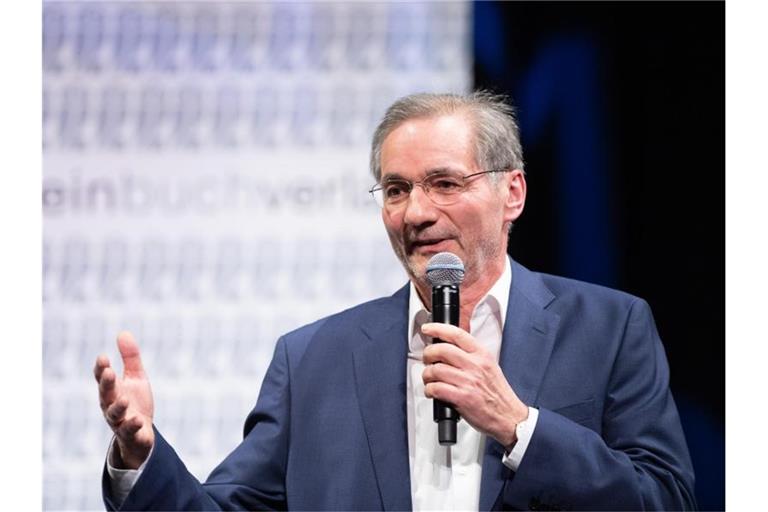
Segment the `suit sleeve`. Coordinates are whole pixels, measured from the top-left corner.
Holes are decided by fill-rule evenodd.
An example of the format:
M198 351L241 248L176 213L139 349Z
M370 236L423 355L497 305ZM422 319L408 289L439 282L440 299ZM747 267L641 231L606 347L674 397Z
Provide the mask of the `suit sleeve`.
M155 446L143 472L122 504L115 503L110 493L108 474L104 471L102 489L107 510L286 510L285 473L288 450L289 412L290 408L289 367L285 343L282 337L277 343L274 355L264 379L256 406L246 421L244 440L211 474L205 483L201 483L189 473L182 461L157 430Z
M669 389L669 371L667 361L648 304L636 298L628 312L620 347L613 365L606 394L600 434L545 408L541 408L537 425L517 472L506 481L503 493L504 509L527 510L585 509L592 510L683 510L696 508L692 465L675 404Z

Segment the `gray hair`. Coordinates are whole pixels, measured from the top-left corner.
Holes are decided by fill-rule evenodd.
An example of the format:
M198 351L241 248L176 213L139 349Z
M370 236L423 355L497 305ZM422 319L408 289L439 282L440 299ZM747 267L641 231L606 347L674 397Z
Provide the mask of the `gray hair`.
M524 165L518 127L514 109L508 102L506 97L483 90L479 90L465 95L447 93L443 94L423 93L409 95L399 99L388 108L373 135L370 162L370 169L377 183L381 177L381 148L384 140L390 133L404 122L416 118L425 118L462 112L468 114L474 125L474 155L477 165L484 170L495 170L518 169L524 172ZM501 177L497 174L491 174L490 178L496 181Z

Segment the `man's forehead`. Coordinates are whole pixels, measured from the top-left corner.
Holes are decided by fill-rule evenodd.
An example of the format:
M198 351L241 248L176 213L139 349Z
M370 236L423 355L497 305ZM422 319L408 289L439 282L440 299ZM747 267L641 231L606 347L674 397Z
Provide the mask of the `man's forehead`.
M474 156L473 129L466 116L457 113L451 114L406 120L388 134L383 141L380 158L381 170L381 177L403 177L407 179L422 179L430 174L447 173L465 174L473 171L476 164Z

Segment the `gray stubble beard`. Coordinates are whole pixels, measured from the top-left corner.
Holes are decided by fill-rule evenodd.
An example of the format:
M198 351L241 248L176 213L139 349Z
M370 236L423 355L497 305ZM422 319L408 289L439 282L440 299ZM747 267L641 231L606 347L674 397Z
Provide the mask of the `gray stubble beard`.
M478 280L483 269L487 267L487 263L495 260L503 250L505 244L496 244L487 240L482 240L479 245L480 256L477 262L471 261L464 261L466 278L464 282L468 284ZM393 251L411 280L419 287L425 289L429 289L430 285L426 278L426 268L421 270L411 263L402 246L388 234Z

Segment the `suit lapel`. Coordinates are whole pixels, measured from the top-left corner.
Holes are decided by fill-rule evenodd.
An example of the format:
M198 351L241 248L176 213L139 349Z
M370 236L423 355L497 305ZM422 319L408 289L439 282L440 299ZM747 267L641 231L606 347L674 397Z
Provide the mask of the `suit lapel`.
M515 392L524 404L532 405L536 403L537 396L553 347L559 323L559 316L545 309L555 297L538 276L512 260L512 280L500 354L500 367ZM502 490L504 481L509 471L500 461L505 449L493 438L487 438L483 461L483 465L480 502L480 510L491 510Z
M373 464L384 508L390 510L411 510L410 472L409 468L406 405L407 314L408 308L408 287L406 286L394 295L375 316L364 321L361 327L369 340L360 344L353 352L356 389Z

